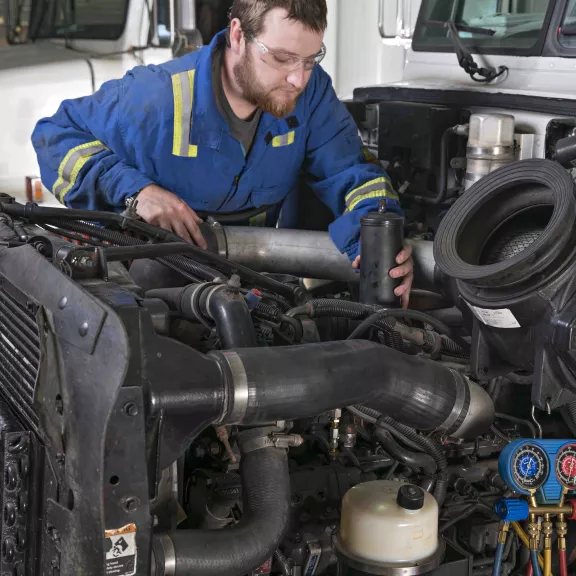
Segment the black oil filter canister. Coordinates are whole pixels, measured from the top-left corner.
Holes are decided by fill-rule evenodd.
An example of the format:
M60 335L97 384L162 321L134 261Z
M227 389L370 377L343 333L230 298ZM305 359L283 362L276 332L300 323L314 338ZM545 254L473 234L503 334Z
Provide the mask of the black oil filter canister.
M367 304L374 304L389 307L400 307L400 298L395 295L394 291L400 284L402 280L390 277L389 271L397 266L396 257L403 247L404 239L404 218L395 213L380 211L370 213L361 218L361 248L360 285L360 302Z

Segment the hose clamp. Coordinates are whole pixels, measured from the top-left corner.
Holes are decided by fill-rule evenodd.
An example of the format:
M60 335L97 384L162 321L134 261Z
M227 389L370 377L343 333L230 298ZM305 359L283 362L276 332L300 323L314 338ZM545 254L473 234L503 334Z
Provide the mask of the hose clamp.
M439 430L443 431L449 434L455 431L459 428L463 421L470 402L470 396L467 381L459 374L453 370L451 370L456 389L456 397L450 414L446 420L440 425Z
M228 351L222 351L220 355L225 362L230 371L232 378L232 397L228 399L229 405L224 417L226 424L241 424L247 412L249 395L248 378L242 360L236 352Z
M295 434L286 435L274 433L266 436L261 436L244 442L239 445L243 454L266 448L271 448L285 449L300 446L305 442L302 436Z
M154 554L157 563L159 559L163 565L164 571L157 573L157 576L175 576L176 572L176 557L174 544L168 534L161 534L154 538L155 546Z
M466 153L468 159L493 160L497 160L507 158L513 158L516 152L516 148L513 144L512 146L477 147L469 146L468 145Z

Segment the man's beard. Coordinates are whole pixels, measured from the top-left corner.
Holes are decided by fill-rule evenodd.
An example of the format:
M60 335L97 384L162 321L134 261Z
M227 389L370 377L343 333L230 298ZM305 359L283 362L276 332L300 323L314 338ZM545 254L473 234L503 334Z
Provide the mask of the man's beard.
M286 102L279 102L273 99L270 92L264 89L256 77L252 63L251 56L247 53L241 61L235 65L233 70L235 79L242 92L243 97L253 105L277 118L282 118L293 112L297 104L301 91L297 93L293 100Z

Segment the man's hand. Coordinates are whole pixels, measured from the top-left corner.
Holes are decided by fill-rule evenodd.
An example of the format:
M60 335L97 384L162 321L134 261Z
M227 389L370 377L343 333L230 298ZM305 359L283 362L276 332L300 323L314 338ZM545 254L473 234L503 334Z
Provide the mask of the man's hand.
M149 185L141 190L137 198L136 212L146 222L173 232L188 242L193 243L206 250L207 246L198 226L202 223L201 218L181 199L174 194L156 185Z
M406 244L401 252L397 255L396 260L398 266L390 271L390 276L393 278L403 278L401 285L396 288L395 291L396 296L402 297L402 305L405 310L408 307L411 288L413 281L413 261L411 257L413 250L411 244ZM358 256L353 263L353 267L357 270L360 266L360 256Z

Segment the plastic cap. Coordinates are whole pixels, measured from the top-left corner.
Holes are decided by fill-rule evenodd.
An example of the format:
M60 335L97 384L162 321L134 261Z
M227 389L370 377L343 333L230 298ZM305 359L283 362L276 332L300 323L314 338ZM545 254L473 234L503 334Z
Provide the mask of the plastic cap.
M499 500L493 505L496 513L502 521L509 522L526 520L529 515L529 506L527 501L519 499L508 498L504 498Z
M424 491L419 487L411 485L404 485L399 489L397 497L397 504L401 507L407 510L421 510L424 504Z

